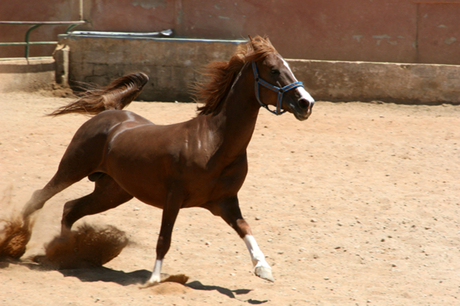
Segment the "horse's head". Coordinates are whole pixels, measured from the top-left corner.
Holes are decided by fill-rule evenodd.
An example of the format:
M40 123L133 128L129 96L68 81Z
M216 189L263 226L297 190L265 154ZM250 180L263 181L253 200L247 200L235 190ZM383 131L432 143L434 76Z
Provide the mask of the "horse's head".
M268 109L269 111L278 115L284 113L285 111L293 113L298 120L305 120L310 116L314 104L314 100L308 92L304 89L303 84L296 79L287 62L276 52L272 52L267 54L261 59L252 63L252 67L255 80L255 95L260 105ZM275 111L270 110L267 105L271 105L277 108ZM252 48L257 49L254 43Z

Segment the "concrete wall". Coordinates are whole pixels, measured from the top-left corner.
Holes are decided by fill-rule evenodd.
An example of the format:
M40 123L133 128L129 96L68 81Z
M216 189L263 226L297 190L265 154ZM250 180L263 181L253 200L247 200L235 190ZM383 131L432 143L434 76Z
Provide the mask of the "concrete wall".
M288 60L294 73L299 80L303 81L307 89L315 99L329 101L379 101L412 104L440 104L445 103L460 104L460 65L454 65L385 63L371 62L326 61L308 60Z
M60 42L69 46L70 50L69 65L70 69L69 79L74 85L78 82L88 82L105 85L118 76L135 71L142 71L150 75L150 80L139 99L154 101L191 101L190 86L200 78L199 69L213 60L228 60L233 53L239 41L172 39L136 39L98 38L83 36L62 35ZM315 99L333 101L369 101L376 100L392 102L433 104L446 103L460 104L460 65L413 64L306 60L288 60L297 78L304 83L306 88Z
M76 29L81 30L148 32L174 28L177 37L211 39L240 39L252 35L269 35L281 54L289 58L326 60L454 64L460 64L460 0L327 0L278 0L268 1L222 0L207 1L197 0L127 0L123 1L103 0L84 0L83 18L89 23ZM11 0L2 2L0 9L0 20L77 20L79 16L79 0ZM28 26L12 26L0 25L0 41L21 41ZM56 40L57 33L63 33L66 27L42 26L31 34L31 40ZM23 56L23 47L0 47L0 56ZM32 46L32 55L51 55L53 47Z
M150 80L138 98L153 101L190 101L190 87L200 76L200 69L210 62L217 60L228 60L234 52L236 47L243 40L204 40L182 39L159 39L153 38L133 39L88 37L84 35L60 35L60 44L68 46L70 50L69 61L69 83L74 86L82 82L106 85L116 78L131 72L142 71L149 75Z
M41 90L50 90L55 82L55 61L51 58L46 59L31 59L27 62L25 59L13 60L0 60L0 92L9 92L20 91L31 92Z

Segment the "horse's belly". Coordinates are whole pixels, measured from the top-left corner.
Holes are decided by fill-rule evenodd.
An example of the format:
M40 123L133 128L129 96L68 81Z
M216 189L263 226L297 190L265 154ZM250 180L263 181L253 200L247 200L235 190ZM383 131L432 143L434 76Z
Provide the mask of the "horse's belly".
M164 166L154 166L148 163L135 164L125 163L122 162L108 172L124 190L141 201L148 204L162 209L173 194L175 199L181 202L181 207L205 207L210 203L218 202L223 199L236 195L243 183L245 175L244 171L234 171L230 174L204 171L203 169L182 167L180 171L167 172Z

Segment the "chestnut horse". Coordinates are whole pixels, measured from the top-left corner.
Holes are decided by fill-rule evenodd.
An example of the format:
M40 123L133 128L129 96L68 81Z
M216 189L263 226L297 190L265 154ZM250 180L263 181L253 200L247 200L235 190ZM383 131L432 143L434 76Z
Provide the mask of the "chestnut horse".
M57 172L44 188L36 191L22 211L26 224L34 212L42 208L47 200L59 192L86 177L95 182L95 190L91 194L65 203L62 220L62 233L67 232L78 219L114 208L134 197L150 205L163 209L161 225L156 251L156 259L152 274L146 285L151 285L160 282L160 273L163 260L170 247L172 230L180 208L203 207L226 221L244 241L249 251L257 276L274 282L271 270L255 240L248 224L242 217L237 195L245 179L248 170L247 149L255 127L258 113L261 105L276 114L286 111L291 112L299 120L306 120L311 113L314 101L294 75L286 62L276 51L267 38L250 38L250 42L240 46L228 62L214 62L208 68L209 82L197 85L196 92L197 101L204 104L195 118L185 122L169 125L155 125L148 120L134 113L122 109L136 97L149 79L144 73L137 73L125 76L102 89L88 92L83 98L57 110L50 115L58 115L75 112L86 113L96 115L81 126L70 143L59 165ZM276 107L273 112L268 106Z

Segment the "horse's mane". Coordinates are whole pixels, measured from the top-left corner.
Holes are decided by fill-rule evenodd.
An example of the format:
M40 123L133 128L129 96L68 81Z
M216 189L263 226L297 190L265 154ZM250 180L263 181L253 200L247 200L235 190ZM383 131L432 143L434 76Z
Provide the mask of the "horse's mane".
M236 51L228 62L222 61L212 62L204 69L203 73L207 79L204 82L196 84L194 88L195 101L205 105L198 107L199 115L215 114L219 112L224 101L227 96L234 81L240 71L246 63L257 61L264 58L269 54L277 52L270 42L268 38L264 38L258 36L251 38L248 43L239 45Z

